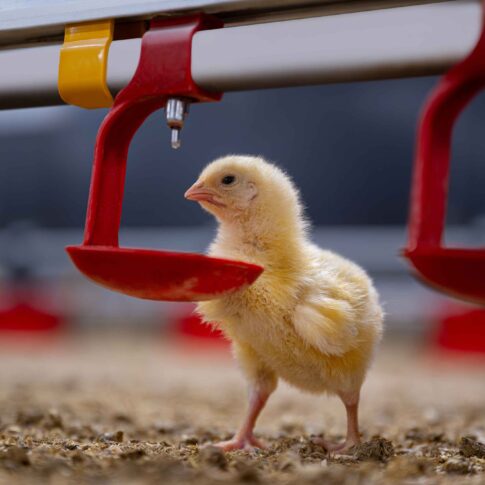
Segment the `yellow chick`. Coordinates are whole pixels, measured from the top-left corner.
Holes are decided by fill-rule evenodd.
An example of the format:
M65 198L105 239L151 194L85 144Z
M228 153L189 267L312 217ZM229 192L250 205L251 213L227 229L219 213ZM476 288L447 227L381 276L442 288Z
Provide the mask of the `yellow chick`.
M347 414L347 436L344 443L333 444L320 439L315 441L329 451L344 451L359 442L358 407L360 390L383 328L383 314L375 288L363 269L340 256L316 246L309 240L308 229L298 191L288 176L281 169L259 157L233 155L218 159L207 166L193 186L185 194L186 199L198 201L203 208L216 217L219 224L217 235L209 250L209 255L254 263L264 267L264 272L252 286L214 300L198 303L198 311L206 321L217 325L232 342L234 354L250 384L250 400L248 412L243 424L232 440L217 444L225 450L231 450L263 446L253 435L255 423L270 394L275 390L279 378L304 391L315 393L325 392L338 395L344 403Z

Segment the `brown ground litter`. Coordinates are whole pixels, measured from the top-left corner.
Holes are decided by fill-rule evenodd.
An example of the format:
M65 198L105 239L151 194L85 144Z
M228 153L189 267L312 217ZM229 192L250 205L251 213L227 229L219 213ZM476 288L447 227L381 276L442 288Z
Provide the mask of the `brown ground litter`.
M485 483L485 404L484 365L434 359L413 345L385 344L364 388L361 415L363 443L353 448L348 455L330 455L311 441L314 436L321 436L336 441L343 439L345 424L343 408L335 398L306 395L281 384L258 423L257 433L268 445L267 449L224 453L210 444L215 441L230 438L242 417L245 405L245 384L229 355L211 350L202 354L163 340L161 336L125 336L104 335L65 337L38 347L29 344L5 345L0 356L0 484L153 484L157 483L178 484L258 483L263 484L420 484Z

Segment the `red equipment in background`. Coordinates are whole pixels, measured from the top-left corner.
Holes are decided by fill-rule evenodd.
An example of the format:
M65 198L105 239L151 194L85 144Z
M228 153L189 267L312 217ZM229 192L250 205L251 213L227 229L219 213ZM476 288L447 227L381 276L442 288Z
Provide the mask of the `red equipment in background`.
M437 328L433 340L436 345L443 349L461 352L480 354L485 355L485 332L483 331L485 327L485 309L474 308L456 304L447 304L438 317Z
M7 242L1 254L2 258L1 263L3 275L0 285L0 332L15 334L21 333L32 334L46 333L58 330L65 325L64 310L64 300L55 297L51 287L45 280L41 283L34 271L34 263L38 255L35 247L27 235L36 227L31 222L23 220L12 224L5 229Z
M263 270L261 266L195 254L118 247L118 234L121 216L127 157L130 141L145 119L155 110L165 107L169 97L187 99L192 102L218 101L222 94L201 90L191 78L191 59L192 37L199 30L221 27L223 22L213 17L201 14L188 17L152 20L148 31L143 35L140 59L137 69L130 83L116 96L114 104L101 126L97 137L84 240L81 246L70 246L66 249L77 268L92 280L110 289L133 296L146 299L174 301L200 301L217 297L253 283Z
M434 90L424 109L418 133L411 201L408 244L404 254L424 280L432 286L452 295L481 304L485 304L485 249L452 248L444 247L442 242L444 234L449 174L450 156L453 126L461 112L477 93L485 87L485 40L484 19L482 19L482 33L476 46L466 59L459 63L446 74ZM482 16L485 17L485 3Z
M61 328L63 323L62 318L58 315L51 313L28 302L22 301L15 301L10 305L5 308L0 308L0 331L3 332L48 332L57 330Z
M179 310L174 316L173 321L173 327L178 335L186 337L200 339L206 342L212 342L229 343L223 336L221 331L214 329L211 325L204 323L198 314L194 312L194 307L192 305L184 307L183 311Z
M3 293L0 302L0 332L11 333L40 333L56 331L60 329L64 324L64 320L62 316L47 305L42 293L38 287L34 284L27 285L14 283L9 285Z

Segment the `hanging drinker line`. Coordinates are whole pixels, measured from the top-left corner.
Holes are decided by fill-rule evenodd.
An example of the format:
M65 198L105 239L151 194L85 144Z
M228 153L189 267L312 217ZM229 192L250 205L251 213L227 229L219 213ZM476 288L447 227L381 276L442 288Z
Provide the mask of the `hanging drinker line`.
M82 245L66 247L67 252L78 269L89 278L105 287L128 295L146 299L174 301L199 301L215 298L252 284L263 271L262 267L248 263L210 257L198 254L118 247L118 234L121 218L127 158L130 141L145 119L157 109L165 108L169 99L197 102L219 101L221 93L208 92L198 87L191 77L191 59L192 37L199 30L222 27L222 21L207 15L194 15L189 17L156 19L151 21L149 30L143 35L140 59L137 69L130 83L116 96L113 107L105 118L99 130L96 143L84 238ZM180 112L177 107L171 128L180 131ZM178 143L178 132L174 142Z
M457 297L485 305L485 249L453 248L443 246L449 181L450 158L453 127L459 115L468 104L485 86L485 0L483 1L482 30L479 40L472 52L445 75L433 91L424 108L418 130L410 208L408 245L403 253L423 280L432 286Z

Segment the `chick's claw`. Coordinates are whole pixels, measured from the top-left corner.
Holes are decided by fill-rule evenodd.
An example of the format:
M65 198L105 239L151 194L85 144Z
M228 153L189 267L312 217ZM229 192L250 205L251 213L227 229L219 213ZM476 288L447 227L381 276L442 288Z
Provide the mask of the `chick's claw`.
M340 454L346 454L354 446L359 443L357 442L359 441L349 440L342 443L333 443L328 441L321 438L313 438L312 441L315 444L325 449L328 453L333 454L335 453Z
M213 445L220 448L224 451L247 450L251 450L255 448L265 449L267 446L253 436L243 437L244 438L234 437L233 439L216 443Z

